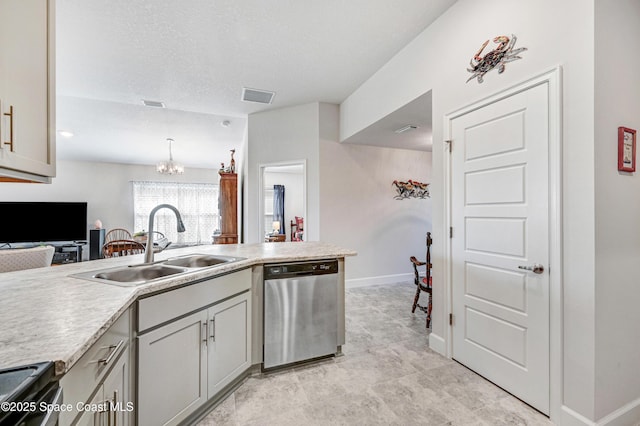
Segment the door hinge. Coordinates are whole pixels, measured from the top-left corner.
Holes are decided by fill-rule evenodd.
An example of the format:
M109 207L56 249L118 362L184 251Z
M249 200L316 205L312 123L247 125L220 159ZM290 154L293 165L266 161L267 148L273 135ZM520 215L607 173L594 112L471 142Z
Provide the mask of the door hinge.
M450 227L449 230L449 238L453 238L453 227Z
M452 152L453 141L451 140L445 140L444 142L448 145L449 149L449 152Z
M449 325L453 325L453 315L451 312L449 315Z

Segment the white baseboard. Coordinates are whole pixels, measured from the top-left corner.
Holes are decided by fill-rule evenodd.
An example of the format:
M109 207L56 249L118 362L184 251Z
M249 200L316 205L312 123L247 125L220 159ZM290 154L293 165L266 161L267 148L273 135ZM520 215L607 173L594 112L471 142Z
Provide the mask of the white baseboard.
M441 336L437 335L432 332L432 333L429 334L429 347L434 351L444 356L446 356L446 348L445 341Z
M559 424L563 426L636 426L640 425L640 397L623 406L596 422L590 420L576 412L565 406L562 407L562 414Z
M413 281L415 275L411 273L406 273L404 274L399 274L379 276L369 277L363 278L349 279L345 280L345 284L346 288L353 288L370 286L375 285L387 284L391 284L400 282Z

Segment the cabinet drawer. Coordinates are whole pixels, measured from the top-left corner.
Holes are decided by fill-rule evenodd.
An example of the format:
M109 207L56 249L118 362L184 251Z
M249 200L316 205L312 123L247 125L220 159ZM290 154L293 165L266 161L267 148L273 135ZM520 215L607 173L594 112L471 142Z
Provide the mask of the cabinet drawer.
M222 300L251 288L251 269L246 269L225 275L170 291L154 296L139 300L138 305L138 327L139 333L143 331Z
M130 314L128 309L117 320L79 360L68 373L63 376L60 382L64 393L64 404L71 404L75 407L78 402L86 402L107 373L118 359L123 350L128 346L130 329ZM69 413L72 419L78 413Z

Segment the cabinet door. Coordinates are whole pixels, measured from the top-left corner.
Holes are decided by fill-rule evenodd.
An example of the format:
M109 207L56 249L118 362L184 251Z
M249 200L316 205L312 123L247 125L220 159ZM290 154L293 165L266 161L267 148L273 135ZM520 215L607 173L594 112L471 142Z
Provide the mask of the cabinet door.
M102 384L98 388L97 393L85 406L85 408L75 424L77 426L107 426L107 419L108 411L107 413L104 392L104 388ZM65 402L66 403L71 403L75 404L75 402ZM100 409L96 409L96 407L101 407Z
M231 299L209 308L209 323L208 364L209 369L208 380L208 395L210 399L225 386L231 382L251 365L251 303L250 292L246 292Z
M53 88L53 38L53 11L54 0L1 0L0 5L0 87L0 134L2 138L0 148L0 167L43 176L53 176L55 172L55 155L52 137L55 131L54 109L55 101L55 92Z
M206 401L207 397L206 365L207 313L205 309L144 334L138 337L138 394L137 409L139 425L170 425L177 424Z
M130 418L133 407L129 391L129 349L124 351L111 371L104 380L103 388L104 390L104 398L109 404L109 410L105 415L109 417L107 421L107 425L128 426L130 423Z

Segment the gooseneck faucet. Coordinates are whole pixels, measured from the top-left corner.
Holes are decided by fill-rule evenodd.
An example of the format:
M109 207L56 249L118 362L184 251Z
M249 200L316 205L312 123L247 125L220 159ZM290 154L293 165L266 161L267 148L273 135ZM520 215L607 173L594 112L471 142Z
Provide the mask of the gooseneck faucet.
M185 232L185 228L180 214L176 207L169 204L160 204L153 209L150 213L149 218L147 241L145 253L145 263L153 263L154 259L153 243L153 239L154 219L155 214L158 210L163 208L167 208L171 210L175 213L177 220L177 233Z

